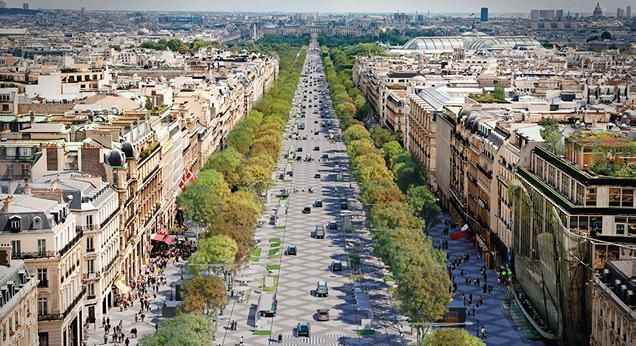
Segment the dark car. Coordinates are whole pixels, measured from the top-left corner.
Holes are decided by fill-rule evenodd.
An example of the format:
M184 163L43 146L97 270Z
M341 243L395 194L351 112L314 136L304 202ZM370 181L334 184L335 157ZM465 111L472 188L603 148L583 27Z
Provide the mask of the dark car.
M314 178L318 179L322 178L321 177L320 173L316 173L314 176Z
M319 135L319 131L315 131L314 134L315 135Z
M302 211L303 214L310 214L311 212L311 208L309 207L305 207Z
M343 270L343 267L342 262L338 261L333 261L331 265L331 268L332 272L339 272Z
M297 254L297 249L295 245L288 245L285 251L285 255L292 256L298 255Z
M297 337L310 337L310 326L308 322L302 322L298 323L295 329L295 333Z
M336 222L330 222L327 227L330 230L337 230L338 228L338 226Z
M345 210L349 209L348 208L348 203L346 201L342 201L340 204L340 209Z
M317 309L316 314L316 320L319 321L329 321L330 319L329 309L324 308L322 309Z
M319 151L320 149L320 147L316 146L316 148L315 146L313 150L315 151Z
M318 208L323 207L323 203L322 200L316 200L313 205L313 206Z
M329 155L325 153L326 154L322 154L321 158L324 159L328 159L329 157Z

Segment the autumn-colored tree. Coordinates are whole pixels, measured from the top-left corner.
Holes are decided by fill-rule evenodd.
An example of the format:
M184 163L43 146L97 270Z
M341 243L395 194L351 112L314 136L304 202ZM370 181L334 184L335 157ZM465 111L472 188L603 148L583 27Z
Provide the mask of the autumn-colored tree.
M227 297L225 285L223 280L215 276L194 276L191 280L187 281L184 286L185 292L184 296L185 298L183 308L186 312L206 313L215 312L222 308L227 302Z
M239 173L242 160L242 155L233 147L229 147L226 149L218 152L212 155L212 156L205 165L204 171L208 169L212 169L222 173L226 181L231 188L237 186L240 178Z
M214 216L210 215L216 212L216 205L226 197L231 192L222 174L213 170L203 170L200 173L196 182L188 186L186 190L178 197L178 203L185 211L188 218L199 223L204 223L205 220Z

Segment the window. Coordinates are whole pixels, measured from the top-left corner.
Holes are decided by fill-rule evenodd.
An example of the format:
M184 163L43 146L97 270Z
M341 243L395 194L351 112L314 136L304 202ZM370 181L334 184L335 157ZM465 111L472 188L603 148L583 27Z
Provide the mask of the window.
M38 239L37 243L38 247L38 255L41 256L45 256L46 254L46 240L44 239Z
M586 206L596 206L596 196L597 198L596 188L589 188L587 189L586 198Z
M87 252L94 252L95 250L93 241L93 237L87 237L86 242L86 246Z
M13 240L11 241L12 251L12 257L16 258L20 258L21 256L21 244L20 240Z
M15 215L9 218L10 226L10 227L13 232L17 232L21 230L21 219L19 216L15 216Z
M95 272L95 268L94 264L96 262L92 259L89 259L87 262L87 269L89 274L93 274Z
M623 188L622 191L621 201L622 200L621 206L624 207L634 207L634 189L628 188Z
M48 287L48 270L45 268L38 268L37 271L38 278L39 282L38 287L44 288Z
M49 341L48 332L40 332L38 333L39 345L42 346L49 346Z
M91 227L92 229L93 223L93 215L87 215L86 218L86 227L90 229Z
M609 206L618 207L622 206L621 205L621 189L619 188L609 188Z
M40 297L38 300L38 313L40 316L44 315L48 315L48 299L45 297Z
M93 285L92 283L88 285L88 290L87 295L90 297L94 297L95 295L95 290L94 283Z

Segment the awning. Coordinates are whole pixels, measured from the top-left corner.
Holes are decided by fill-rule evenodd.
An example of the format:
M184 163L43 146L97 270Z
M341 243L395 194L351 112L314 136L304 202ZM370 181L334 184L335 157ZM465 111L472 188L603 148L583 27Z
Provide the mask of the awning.
M162 233L156 233L152 238L153 241L162 242L168 245L171 245L175 243L175 241L174 236L168 234Z
M114 285L117 289L120 295L127 294L130 292L130 287L127 286L123 277L119 277L114 283Z

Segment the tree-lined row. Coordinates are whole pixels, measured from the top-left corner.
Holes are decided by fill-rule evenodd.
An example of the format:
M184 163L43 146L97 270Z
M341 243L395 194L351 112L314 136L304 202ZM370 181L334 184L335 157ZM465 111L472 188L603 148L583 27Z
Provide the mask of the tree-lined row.
M325 69L336 111L346 129L343 134L347 149L351 157L353 171L360 185L362 202L367 206L374 237L374 251L390 268L397 285L394 293L402 312L410 318L412 324L417 326L438 320L444 316L451 297L450 290L451 284L445 267L445 256L439 251L433 248L431 240L423 234L424 223L418 216L430 205L421 203L422 192L431 195L423 185L421 175L408 154L394 137L384 132L375 130L374 137L355 116L365 105L364 96L357 105L354 101L352 95L356 96L360 93L351 81L351 74L347 67L352 58L337 48L332 53L342 70L338 72L328 52L323 52ZM364 52L360 48L349 51Z
M142 340L142 345L211 345L211 332L208 327L203 328L201 313L214 313L224 306L227 298L224 282L214 271L232 270L237 264L245 260L250 248L254 245L254 229L262 208L261 196L269 186L282 141L282 136L291 106L293 96L304 60L304 49L279 44L276 48L280 66L278 78L273 86L246 117L228 135L226 148L212 155L199 174L196 181L187 187L178 199L178 203L185 213L186 217L204 228L205 232L199 241L197 251L189 258L189 267L194 277L185 283L185 299L183 307L186 316L164 323L156 334ZM184 333L179 335L179 329Z

